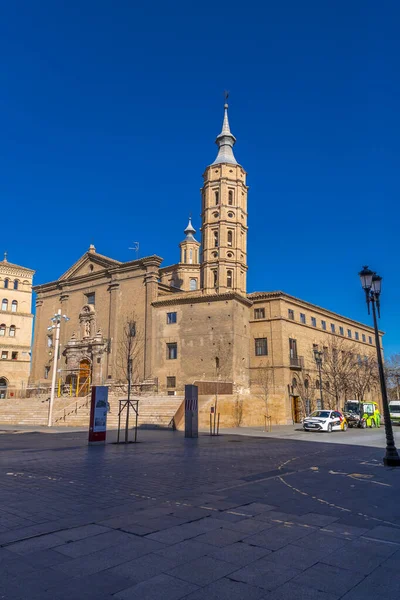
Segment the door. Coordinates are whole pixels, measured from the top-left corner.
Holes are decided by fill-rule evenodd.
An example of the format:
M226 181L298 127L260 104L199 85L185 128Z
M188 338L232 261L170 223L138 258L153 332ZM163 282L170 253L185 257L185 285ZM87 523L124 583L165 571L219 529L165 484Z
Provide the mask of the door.
M293 406L293 410L292 408L293 414L293 419L295 423L301 423L303 416L302 412L302 407L300 398L297 396L293 396L292 398Z
M2 377L1 379L0 377L0 399L6 399L7 397L7 387L8 383L6 378Z
M332 419L332 429L335 430L340 430L341 428L341 418L339 413L335 411L331 413Z
M90 362L86 359L85 359L80 362L79 370L78 383L77 396L85 396L89 393L90 389L91 377L91 366Z

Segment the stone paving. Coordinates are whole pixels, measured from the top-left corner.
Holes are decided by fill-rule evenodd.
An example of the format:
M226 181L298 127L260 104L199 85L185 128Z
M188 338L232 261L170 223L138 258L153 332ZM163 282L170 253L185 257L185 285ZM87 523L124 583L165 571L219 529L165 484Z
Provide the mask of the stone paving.
M0 435L0 597L12 600L112 600L217 600L285 600L332 600L399 599L400 593L399 569L400 565L400 472L382 467L382 449L324 441L226 435L187 440L177 431L139 431L139 444L88 447L85 433L71 431L54 434L4 432Z

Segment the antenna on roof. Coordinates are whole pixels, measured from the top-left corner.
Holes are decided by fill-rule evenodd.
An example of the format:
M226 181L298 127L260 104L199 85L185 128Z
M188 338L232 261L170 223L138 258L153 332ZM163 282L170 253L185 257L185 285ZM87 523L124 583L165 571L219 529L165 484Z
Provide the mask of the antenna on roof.
M138 260L139 256L139 249L140 245L139 242L133 242L133 247L129 247L129 250L132 250L136 252L136 260Z

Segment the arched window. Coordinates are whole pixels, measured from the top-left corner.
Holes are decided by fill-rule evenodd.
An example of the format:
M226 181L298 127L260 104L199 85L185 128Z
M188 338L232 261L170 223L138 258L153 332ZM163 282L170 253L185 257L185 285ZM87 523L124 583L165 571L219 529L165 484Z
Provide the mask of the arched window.
M3 299L2 302L1 306L1 310L6 311L8 310L8 301L7 299Z
M218 275L217 270L213 270L213 284L214 288L216 288L218 284Z
M11 312L17 312L18 302L15 300L13 300L11 306Z
M213 233L214 237L214 247L218 247L219 244L219 240L218 231L214 231Z
M11 337L15 337L16 333L16 327L15 325L11 325L9 328L9 336Z
M292 387L295 388L297 387L297 380L298 379L294 378L292 380Z
M228 195L228 203L229 205L233 205L233 190L229 190Z
M316 380L316 381L315 385L316 389L320 389L320 384L319 380Z
M218 205L219 203L219 191L215 191L215 205Z
M17 279L15 279L14 282L13 286L14 290L17 290L18 288L19 283Z
M0 398L3 399L7 397L7 387L8 383L6 378L2 377L1 379L0 377Z
M309 380L307 379L305 379L304 384L305 389L308 390L309 386Z
M6 288L6 290L9 286L9 280L7 277L4 281L4 288Z
M6 325L5 324L1 324L0 327L0 336L5 336L6 329Z
M230 288L232 287L232 280L233 282L232 272L233 271L229 270L227 272L227 287Z
M233 231L229 230L228 230L227 239L227 243L229 247L232 247L233 243Z
M186 263L187 261L187 251L185 248L183 256L183 262Z
M197 289L197 279L195 278L191 278L190 281L190 291L193 291Z
M192 264L193 262L193 249L190 249L189 252L189 264Z

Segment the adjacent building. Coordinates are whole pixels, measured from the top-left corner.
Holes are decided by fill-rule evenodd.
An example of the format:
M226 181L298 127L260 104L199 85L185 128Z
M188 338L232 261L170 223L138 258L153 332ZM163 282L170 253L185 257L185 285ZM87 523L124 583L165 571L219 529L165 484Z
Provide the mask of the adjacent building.
M162 268L162 258L156 255L128 262L121 262L99 254L93 245L59 280L34 287L37 294L32 373L32 384L49 382L54 359L52 334L46 330L59 307L70 320L61 326L60 380L74 394L85 394L90 383L116 385L126 379L126 325L134 323L134 376L137 390L155 390L161 394L183 393L185 383L198 383L200 396L219 394L227 401L240 398L250 423L262 422L265 411L271 414L275 423L285 423L300 419L299 387L307 380L313 389L317 389L317 372L312 350L332 345L330 340L340 340L362 360L373 352L373 330L367 326L281 292L247 292L247 187L245 170L236 160L233 149L236 140L230 129L226 104L222 129L216 140L218 151L216 159L204 172L201 193L201 242L196 239L196 232L190 219L179 247L179 262ZM260 374L268 372L268 406L263 406L267 391L260 391Z
M32 283L34 271L25 267L8 262L6 252L4 258L0 263L0 298L1 302L0 321L0 398L13 397L23 395L27 387L30 371L33 316L31 311L32 301Z

